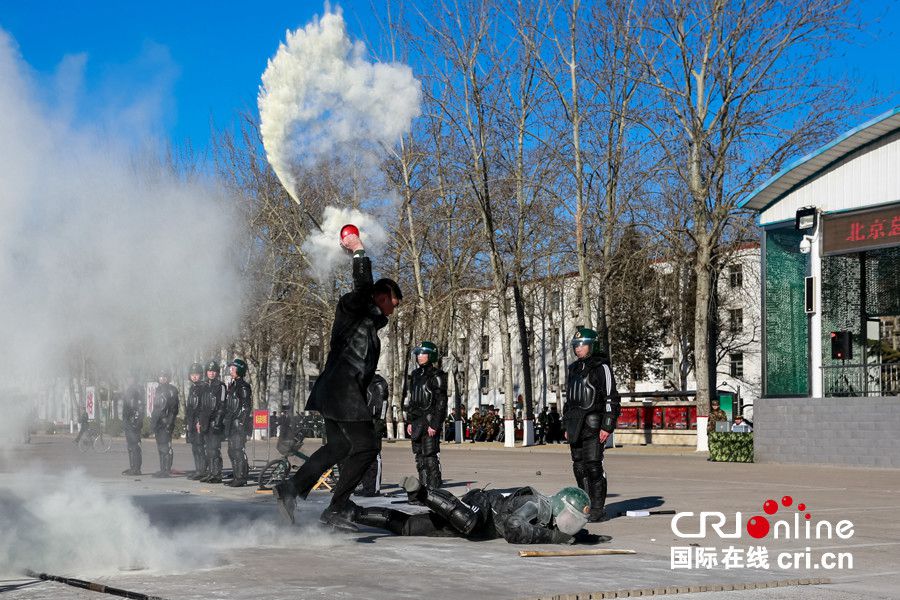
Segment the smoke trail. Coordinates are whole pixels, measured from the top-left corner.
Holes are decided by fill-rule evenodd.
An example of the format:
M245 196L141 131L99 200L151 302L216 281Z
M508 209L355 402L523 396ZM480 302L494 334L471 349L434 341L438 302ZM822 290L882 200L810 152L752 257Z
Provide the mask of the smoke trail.
M408 66L396 63L372 63L367 60L365 44L349 39L341 12L330 12L327 8L324 16L293 32L289 32L264 72L258 100L263 142L270 164L291 196L297 197L297 171L324 161L335 162L349 169L370 171L384 158L384 146L393 146L410 128L412 119L420 114L421 86Z
M108 135L119 131L93 97L91 109L103 126L73 125L67 119L75 112L55 108L72 102L54 101L31 73L10 36L0 28L0 215L0 332L0 362L4 370L4 387L12 386L33 396L33 387L65 373L71 355L89 356L96 366L117 367L106 372L114 376L128 364L153 369L179 360L178 351L203 349L231 331L241 307L242 294L235 257L241 245L243 231L230 211L227 193L203 176L180 177L159 158L163 153L153 147L137 155L128 142ZM14 437L23 427L9 418L12 395L5 389L0 390L0 439ZM148 95L136 88L136 110L114 110L115 115L130 114L124 127L132 131Z

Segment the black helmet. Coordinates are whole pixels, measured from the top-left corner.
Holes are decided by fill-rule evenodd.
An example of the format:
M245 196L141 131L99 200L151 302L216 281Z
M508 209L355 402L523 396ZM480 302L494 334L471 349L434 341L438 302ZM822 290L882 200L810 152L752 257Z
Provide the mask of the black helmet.
M583 327L579 327L572 338L571 343L573 350L580 345L589 345L591 350L591 354L599 353L599 336L595 330Z
M237 375L239 377L243 377L246 375L248 368L247 363L243 360L239 358L236 358L228 365L236 367Z
M189 375L197 374L203 376L203 366L199 362L195 362L190 365Z
M428 364L435 364L439 357L439 353L437 347L433 342L425 340L413 349L413 355L425 354L429 357Z
M220 371L220 365L218 360L213 359L208 362L206 366L206 371L213 371L218 374Z

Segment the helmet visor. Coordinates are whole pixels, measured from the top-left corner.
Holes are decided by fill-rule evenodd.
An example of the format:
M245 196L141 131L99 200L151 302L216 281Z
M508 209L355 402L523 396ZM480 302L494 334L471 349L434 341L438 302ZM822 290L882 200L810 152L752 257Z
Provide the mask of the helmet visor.
M555 522L558 529L562 532L569 535L574 535L586 525L588 518L586 513L578 511L567 504L555 518Z
M580 346L585 345L592 348L594 343L595 343L595 339L586 337L576 337L571 340L571 346L573 350Z

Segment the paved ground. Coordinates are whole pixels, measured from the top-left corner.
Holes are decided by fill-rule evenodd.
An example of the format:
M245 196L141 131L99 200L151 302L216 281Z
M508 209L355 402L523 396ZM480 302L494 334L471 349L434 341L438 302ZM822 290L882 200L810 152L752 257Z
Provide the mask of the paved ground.
M696 453L655 448L617 449L608 452L612 512L655 507L680 511L719 511L729 516L723 532L735 531L735 510L743 513L743 523L762 512L763 501L790 495L795 501L769 520L784 517L792 525L797 504L804 502L799 539L752 538L742 529L740 539L721 539L710 529L704 539L677 538L672 532L672 516L622 517L589 528L614 538L599 547L635 549L634 556L595 556L556 558L519 558L518 548L501 541L475 542L453 539L399 538L371 528L353 536L323 532L314 523L330 495L316 491L299 511L297 527L280 526L271 496L256 494L253 488L234 489L196 483L180 477L166 480L118 476L127 463L123 440L116 440L109 454L78 454L68 436L36 436L31 444L0 453L0 593L4 600L104 597L53 583L38 583L4 591L4 587L29 583L19 574L25 568L93 580L170 599L233 598L510 598L588 597L589 592L666 588L671 592L706 586L772 583L811 578L830 578L831 584L691 594L702 599L823 598L827 600L900 597L900 527L895 516L900 510L900 470L888 470L710 463ZM470 485L503 488L530 484L550 494L572 480L565 446L513 449L487 444L445 445L442 458L449 489L462 494ZM768 550L769 568L726 568L720 563L727 547L763 546ZM810 522L851 520L854 534L848 539L805 540L803 515L809 512ZM385 482L389 485L414 469L409 445L400 442L385 445ZM672 547L698 548L713 548L720 562L713 568L672 569ZM852 554L853 568L830 570L812 568L826 552ZM779 568L777 557L781 552L800 553L800 568ZM153 441L144 442L145 472L158 465ZM189 468L189 453L184 443L176 443L176 468ZM697 529L697 517L680 519L685 534ZM260 465L266 454L265 442L255 448ZM362 503L389 503L396 499L381 498ZM810 568L804 567L809 546Z

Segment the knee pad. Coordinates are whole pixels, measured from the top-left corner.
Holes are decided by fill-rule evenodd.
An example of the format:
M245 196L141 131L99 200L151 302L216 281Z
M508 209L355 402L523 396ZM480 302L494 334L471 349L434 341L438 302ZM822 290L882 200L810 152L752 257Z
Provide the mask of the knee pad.
M468 536L474 529L477 523L477 514L449 491L438 489L427 489L423 502L428 508L448 521L454 529Z

